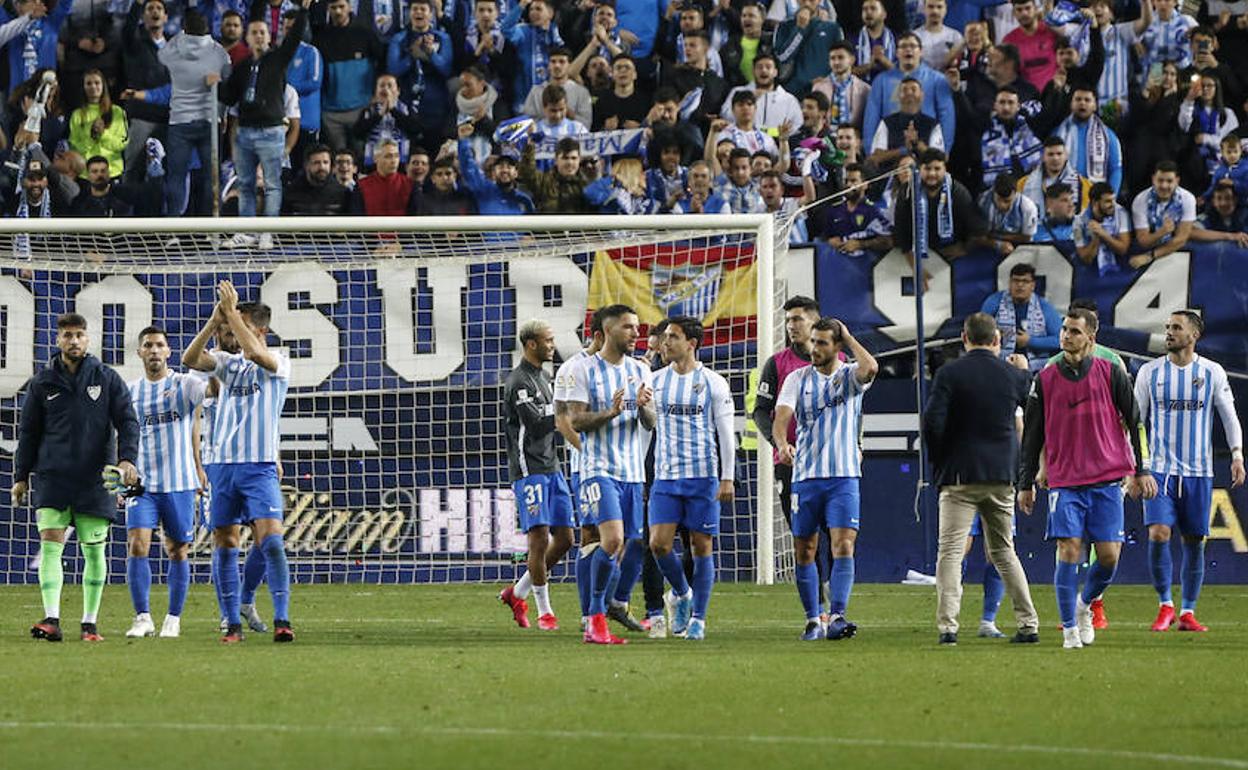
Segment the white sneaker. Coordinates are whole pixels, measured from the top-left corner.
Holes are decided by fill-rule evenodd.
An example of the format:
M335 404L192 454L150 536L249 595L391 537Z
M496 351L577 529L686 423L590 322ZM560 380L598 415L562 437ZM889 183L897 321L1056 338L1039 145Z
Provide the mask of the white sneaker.
M160 638L176 638L180 636L180 616L166 615L159 633Z
M1064 628L1063 629L1063 648L1068 649L1080 649L1084 646L1081 640L1078 627Z
M240 613L242 621L246 623L252 631L259 633L267 632L268 628L258 613L254 604L244 604L240 606Z
M222 242L221 246L226 249L249 248L256 246L258 241L254 236L243 233L237 233L228 239Z
M228 619L223 616L220 621L219 625L219 629L222 634L226 633L228 630Z
M131 627L124 635L128 638L141 638L155 635L156 629L152 620L150 613L140 613L136 615Z
M1004 638L1006 635L996 626L994 622L981 620L978 632L978 636L982 638Z
M662 614L649 618L650 624L650 628L647 635L651 639L665 639L668 635L668 629L666 617Z
M274 247L274 241L271 233L263 233L259 235L257 247L260 250L272 250Z
M1076 612L1076 618L1078 634L1083 645L1092 645L1095 640L1095 630L1093 626L1093 619L1090 605L1084 603L1081 596L1077 599Z

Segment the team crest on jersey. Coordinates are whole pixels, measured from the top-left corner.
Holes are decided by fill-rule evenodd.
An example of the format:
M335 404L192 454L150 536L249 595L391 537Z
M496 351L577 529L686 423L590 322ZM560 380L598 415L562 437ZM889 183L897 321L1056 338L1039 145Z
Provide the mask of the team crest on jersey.
M90 385L86 390L88 396L94 401L98 400L99 396L101 395L102 389L100 385Z
M692 384L692 391L696 394L700 394L704 388L704 384L701 382L696 382Z
M1205 380L1201 377L1193 378L1192 385L1194 390L1199 390L1204 384Z
M656 303L666 317L680 316L705 317L715 304L723 271L721 266L687 264L683 265L663 265L656 262L651 269L652 291Z

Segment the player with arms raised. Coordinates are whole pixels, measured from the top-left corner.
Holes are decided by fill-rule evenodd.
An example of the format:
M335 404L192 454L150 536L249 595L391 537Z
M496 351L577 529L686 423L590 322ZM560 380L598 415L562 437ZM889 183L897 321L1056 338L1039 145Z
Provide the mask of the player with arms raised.
M193 539L196 490L199 486L192 436L196 409L204 398L208 378L170 371L167 363L171 353L165 330L151 325L139 333L139 352L144 364L144 376L128 384L140 428L138 468L144 483L144 494L128 499L126 517L128 551L127 580L136 615L126 637L146 637L156 632L150 612L151 569L149 558L153 529L160 524L169 561L168 576L169 608L160 631L160 637L179 637L180 620L190 580L189 547Z
M567 408L572 428L581 434L582 464L579 493L583 522L596 526L600 541L592 556L590 619L584 641L597 644L623 643L609 632L606 617L607 591L618 582L613 599L632 588L640 574L643 507L644 463L649 433L656 421L650 368L632 356L639 333L639 321L635 312L626 305L613 305L599 311L604 335L603 350L574 367ZM622 569L626 541L637 556Z
M274 606L274 642L289 642L295 640L289 617L289 570L285 552L282 523L283 505L277 470L280 417L289 383L291 362L281 351L268 349L266 341L272 311L262 303L239 303L237 291L227 279L218 285L219 300L211 317L183 355L186 366L213 373L221 384L213 435L211 525L214 531L213 573L218 581L218 602L228 624L222 642L242 642L238 561L241 523L251 523L255 540L266 558L266 576ZM234 355L220 350L208 352L204 349L222 322L228 323L242 351Z
M1204 548L1209 529L1213 482L1212 413L1217 408L1232 454L1231 487L1244 484L1243 435L1226 373L1219 364L1196 354L1195 347L1205 327L1201 316L1192 310L1181 310L1171 314L1165 329L1166 356L1148 362L1139 370L1134 393L1142 416L1150 428L1148 468L1158 485L1158 496L1144 502L1144 519L1149 531L1149 562L1161 605L1152 631L1167 631L1176 619L1171 593L1173 570L1170 545L1172 530L1177 526L1182 534L1183 561L1181 569L1182 603L1178 621L1179 631L1207 631L1194 615L1204 576Z
M655 451L655 478L649 498L650 547L663 573L672 586L673 606L672 634L696 641L705 638L705 620L714 581L713 537L718 531L721 502L732 502L735 466L734 403L730 389L723 377L703 366L696 356L703 337L703 326L693 317L675 317L667 325L664 342L669 365L658 372L654 379L654 398L657 417ZM688 528L694 557L693 588L689 586L683 567L671 547L678 524Z
M802 640L851 638L858 627L844 617L854 581L854 547L859 526L861 465L858 441L862 416L862 398L878 372L878 363L839 320L825 317L813 324L810 341L811 366L797 370L786 379L779 396L771 435L782 462L793 465L792 531L794 538L797 586L807 621ZM825 629L820 616L818 572L815 563L821 525L830 532L833 561L829 578L830 618ZM788 440L789 423L796 422L797 447ZM854 357L852 362L841 362L838 355L843 347Z
M528 537L528 571L539 614L538 627L542 630L558 630L558 623L550 604L546 572L559 563L572 545L572 529L575 523L571 493L561 471L555 440L556 434L553 386L550 377L542 368L544 363L553 360L555 347L553 330L548 323L534 318L521 326L518 336L523 349L523 361L509 375L505 383L503 408L510 474L521 524Z

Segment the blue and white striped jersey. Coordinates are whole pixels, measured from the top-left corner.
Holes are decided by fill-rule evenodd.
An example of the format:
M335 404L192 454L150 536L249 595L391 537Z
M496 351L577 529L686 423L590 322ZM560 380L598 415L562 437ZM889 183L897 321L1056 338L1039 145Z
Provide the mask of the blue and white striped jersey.
M733 480L735 468L735 441L733 427L735 407L729 386L723 377L698 363L691 373L681 375L670 365L654 375L655 404L657 414L655 452L655 479L674 480L715 478Z
M582 432L581 478L604 476L623 482L645 482L644 462L649 443L650 432L641 424L636 399L642 385L651 386L652 374L644 362L634 358L625 358L617 365L609 364L600 353L586 359L573 369L573 377L567 400L587 404L590 412L608 411L612 408L614 392L623 388L624 411L592 432Z
M214 374L220 382L216 416L212 429L213 459L216 464L275 463L279 460L279 423L289 383L291 362L281 350L271 350L278 359L278 370L274 373L245 358L242 353L230 354L220 351L211 351L218 364Z
M859 441L863 395L871 383L860 383L856 378L857 362L849 362L838 366L831 375L824 376L813 365L798 370L785 379L777 404L793 408L797 429L797 438L793 474L793 482L817 478L860 477Z
M214 423L217 412L217 397L209 396L204 398L201 404L200 431L200 454L201 464L205 467L215 463L212 440Z
M1135 394L1141 413L1149 428L1149 470L1164 475L1209 477L1214 475L1212 440L1212 414L1216 406L1231 448L1242 447L1242 431L1236 412L1232 393L1225 371L1218 363L1197 355L1187 367L1178 367L1165 356L1149 361L1139 371L1135 384Z
M556 373L554 383L554 402L557 403L570 401L569 394L574 383L574 369L591 356L586 351L582 349L562 363ZM581 474L581 453L574 447L568 444L567 449L571 474Z
M1174 11L1168 20L1163 20L1159 14L1154 14L1151 23L1140 36L1140 41L1144 47L1143 76L1146 80L1152 65L1168 61L1175 62L1180 71L1192 65L1192 54L1189 43L1190 32L1199 24L1193 17Z
M142 376L128 385L140 428L139 452L136 464L147 491L157 493L176 492L194 490L198 485L192 439L192 431L195 407L204 399L207 382L204 377L170 371L159 381L153 382Z
M1128 21L1110 25L1101 31L1104 47L1104 65L1098 85L1098 93L1102 104L1111 99L1119 100L1124 106L1128 98L1132 73L1131 49L1136 40L1134 28L1135 22Z

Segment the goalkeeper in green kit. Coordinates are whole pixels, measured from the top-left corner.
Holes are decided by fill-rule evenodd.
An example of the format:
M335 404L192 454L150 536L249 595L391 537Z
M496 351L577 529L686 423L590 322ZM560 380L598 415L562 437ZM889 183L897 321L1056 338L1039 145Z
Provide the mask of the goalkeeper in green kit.
M39 578L45 617L31 628L32 637L60 642L60 600L63 583L62 559L68 526L74 525L84 559L82 641L102 641L96 623L107 573L105 549L109 528L118 510L116 494L128 488L138 489L139 479L133 461L137 457L140 431L127 385L119 374L88 353L89 343L86 318L72 312L57 317L57 352L48 365L27 382L21 415L11 494L14 507L23 504L31 492L40 536Z

